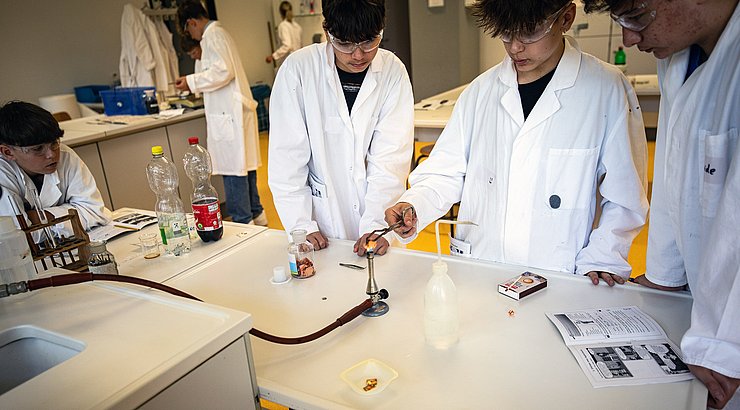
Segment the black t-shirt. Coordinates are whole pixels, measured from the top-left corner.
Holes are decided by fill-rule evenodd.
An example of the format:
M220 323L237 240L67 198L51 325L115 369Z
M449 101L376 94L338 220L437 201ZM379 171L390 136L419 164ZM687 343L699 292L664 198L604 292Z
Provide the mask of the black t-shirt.
M525 119L527 118L552 78L557 67L539 79L527 84L519 84L518 87Z
M345 98L349 112L351 113L353 106L358 94L369 67L362 72L358 73L349 73L342 70L337 66L337 71Z

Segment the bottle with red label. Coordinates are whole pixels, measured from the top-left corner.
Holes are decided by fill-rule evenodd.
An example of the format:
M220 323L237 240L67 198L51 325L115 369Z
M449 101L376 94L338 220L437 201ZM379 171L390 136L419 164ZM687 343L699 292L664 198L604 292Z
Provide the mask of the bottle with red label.
M196 231L203 242L218 241L223 236L223 225L218 196L216 191L210 182L212 168L210 154L199 143L198 137L190 137L188 141L190 145L183 158L183 162L186 175L191 179L194 189L191 198L192 207L196 225Z

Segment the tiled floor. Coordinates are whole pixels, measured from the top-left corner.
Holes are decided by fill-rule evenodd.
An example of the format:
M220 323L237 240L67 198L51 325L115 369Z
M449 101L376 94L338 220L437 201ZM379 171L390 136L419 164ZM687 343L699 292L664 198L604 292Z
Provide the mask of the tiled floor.
M267 213L270 228L283 229L274 206L271 194L267 184L268 136L266 132L260 133L260 140L263 164L258 171L258 186L263 206ZM633 276L644 273L645 269L645 255L647 243L647 225L634 241L629 256L629 261L633 268ZM421 232L418 238L407 247L411 249L422 250L432 252L436 252L436 241L434 233L434 226L431 225ZM654 142L648 142L648 180L651 185L652 182L652 175L654 152ZM449 242L446 235L450 231L446 225L441 232L441 245L443 253L448 253ZM416 143L417 156L419 148L428 144L422 143Z

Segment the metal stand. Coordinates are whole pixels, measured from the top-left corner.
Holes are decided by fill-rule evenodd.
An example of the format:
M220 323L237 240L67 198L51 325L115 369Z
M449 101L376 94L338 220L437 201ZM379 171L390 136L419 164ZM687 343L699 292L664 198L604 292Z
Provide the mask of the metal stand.
M387 291L378 289L374 274L374 249L371 248L367 250L368 270L369 275L366 290L366 294L370 296L374 302L372 306L364 311L361 315L368 317L377 317L386 314L389 310L388 304L379 299L387 297ZM383 296L383 291L386 294Z

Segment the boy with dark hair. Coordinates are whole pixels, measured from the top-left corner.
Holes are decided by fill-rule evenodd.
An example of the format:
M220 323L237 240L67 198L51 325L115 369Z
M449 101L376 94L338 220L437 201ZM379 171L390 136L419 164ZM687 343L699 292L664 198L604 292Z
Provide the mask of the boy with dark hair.
M267 226L268 221L260 200L257 184L257 169L261 164L256 107L257 103L254 99L233 38L222 28L219 22L210 20L205 9L198 0L189 0L178 4L178 18L184 33L200 43L202 54L199 67L203 70L178 79L175 86L178 90L203 93L207 128L207 146L212 159L214 174L223 176L227 211L234 222Z
M279 70L271 96L270 113L271 119L268 174L275 205L286 230L304 229L309 233L308 238L317 249L326 248L329 238L356 240L355 253L365 254L364 243L369 232L384 227L383 210L396 201L404 188L413 146L413 99L410 81L404 66L393 53L379 48L384 27L385 9L383 0L334 0L323 5L324 27L329 42L304 47L289 56ZM374 250L382 256L390 244L382 237Z
M282 1L279 6L279 9L282 19L281 23L277 26L277 33L281 46L264 60L268 63L284 59L286 56L302 47L302 29L300 25L293 20L292 4L288 1Z
M82 226L87 229L110 222L110 213L105 207L92 175L86 166L73 150L59 142L64 132L50 113L42 108L29 103L18 101L11 101L0 108L0 184L2 191L0 198L0 215L13 216L19 211L25 215L28 222L34 224L40 221L38 213L29 211L40 205L48 220L68 214L68 209L73 208L78 212ZM71 227L61 224L53 228L57 234L72 235ZM41 204L36 201L37 196Z
M623 42L627 47L635 45L642 51L651 52L657 57L661 94L655 156L655 167L648 238L646 273L635 280L643 285L664 290L680 290L689 284L694 300L691 316L691 326L682 339L681 346L685 361L710 392L708 404L712 407L740 409L740 230L740 220L737 208L740 203L740 144L737 139L740 126L740 9L737 0L708 0L704 1L672 0L627 1L623 0L584 0L586 11L610 11L612 19L622 26Z
M454 203L460 202L458 219L472 221L479 226L460 225L451 241L452 254L589 276L596 286L601 279L611 286L629 278L632 269L626 259L632 241L646 221L648 206L646 198L646 142L642 119L635 93L628 81L617 69L580 50L575 40L564 35L574 22L576 6L569 0L481 0L475 4L475 14L486 31L502 39L508 55L501 63L481 75L470 84L457 101L452 116L429 157L414 170L408 179L411 186L396 205L386 211L386 221L392 225L403 218L405 224L395 232L409 241L416 232L446 213ZM401 213L412 204L417 212ZM598 206L602 214L596 221Z

